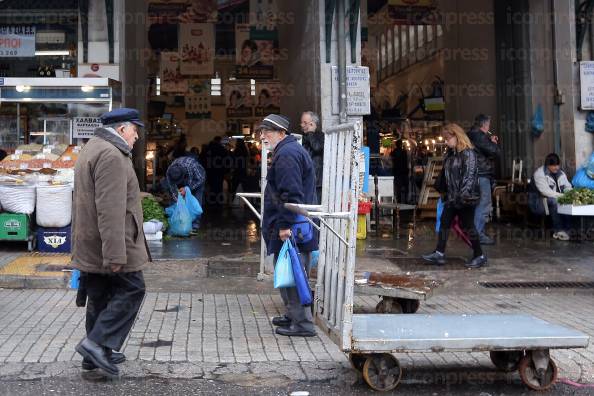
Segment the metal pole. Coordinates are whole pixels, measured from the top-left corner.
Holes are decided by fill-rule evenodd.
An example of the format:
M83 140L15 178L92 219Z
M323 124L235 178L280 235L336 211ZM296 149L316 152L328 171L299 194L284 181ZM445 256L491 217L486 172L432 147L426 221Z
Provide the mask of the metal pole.
M345 22L345 0L338 0L337 5L337 34L338 56L339 92L339 109L340 123L347 123L347 80L346 57L346 45Z
M17 130L17 134L16 147L17 145L17 148L20 143L20 103L17 103L17 124L16 122Z

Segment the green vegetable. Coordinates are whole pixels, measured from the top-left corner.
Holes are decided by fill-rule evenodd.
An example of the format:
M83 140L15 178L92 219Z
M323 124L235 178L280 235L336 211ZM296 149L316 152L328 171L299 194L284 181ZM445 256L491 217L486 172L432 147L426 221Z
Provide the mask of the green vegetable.
M167 230L168 224L164 209L154 198L150 197L146 197L142 199L142 203L143 215L145 221L157 220L163 223L163 231Z
M557 199L560 204L567 205L594 205L594 190L589 189L585 188L577 188L567 192Z

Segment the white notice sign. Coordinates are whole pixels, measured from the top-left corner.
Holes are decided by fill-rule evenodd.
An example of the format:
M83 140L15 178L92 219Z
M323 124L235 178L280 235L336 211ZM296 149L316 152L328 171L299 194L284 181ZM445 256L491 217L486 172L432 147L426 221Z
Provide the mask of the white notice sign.
M581 110L594 110L594 61L585 61L580 63L580 74L581 96Z
M94 136L95 129L101 127L102 125L100 118L92 117L74 117L73 120L73 139L80 138L90 138Z
M370 114L370 81L369 68L360 66L347 66L347 115L366 115ZM333 97L332 110L333 114L339 114L339 92L338 69L336 66L332 66L332 91Z
M0 26L0 58L15 57L35 57L35 26Z

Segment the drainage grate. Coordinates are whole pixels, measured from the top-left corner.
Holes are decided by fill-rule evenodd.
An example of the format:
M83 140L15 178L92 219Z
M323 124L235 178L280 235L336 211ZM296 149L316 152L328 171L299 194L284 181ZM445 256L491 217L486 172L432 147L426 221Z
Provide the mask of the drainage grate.
M570 282L561 281L557 282L478 282L481 287L493 289L510 288L535 289L556 289L561 288L584 289L594 289L594 282Z

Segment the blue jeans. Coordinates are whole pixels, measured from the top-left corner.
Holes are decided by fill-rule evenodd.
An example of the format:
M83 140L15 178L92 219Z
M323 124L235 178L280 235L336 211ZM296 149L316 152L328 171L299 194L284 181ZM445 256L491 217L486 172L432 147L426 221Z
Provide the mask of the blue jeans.
M480 193L480 200L478 205L475 210L474 223L479 236L485 235L484 229L489 217L492 210L491 178L485 177L480 177L478 178Z
M564 215L557 213L558 206L557 202L555 198L547 198L547 202L550 216L552 221L554 232L564 231L568 232L571 228L571 216Z

